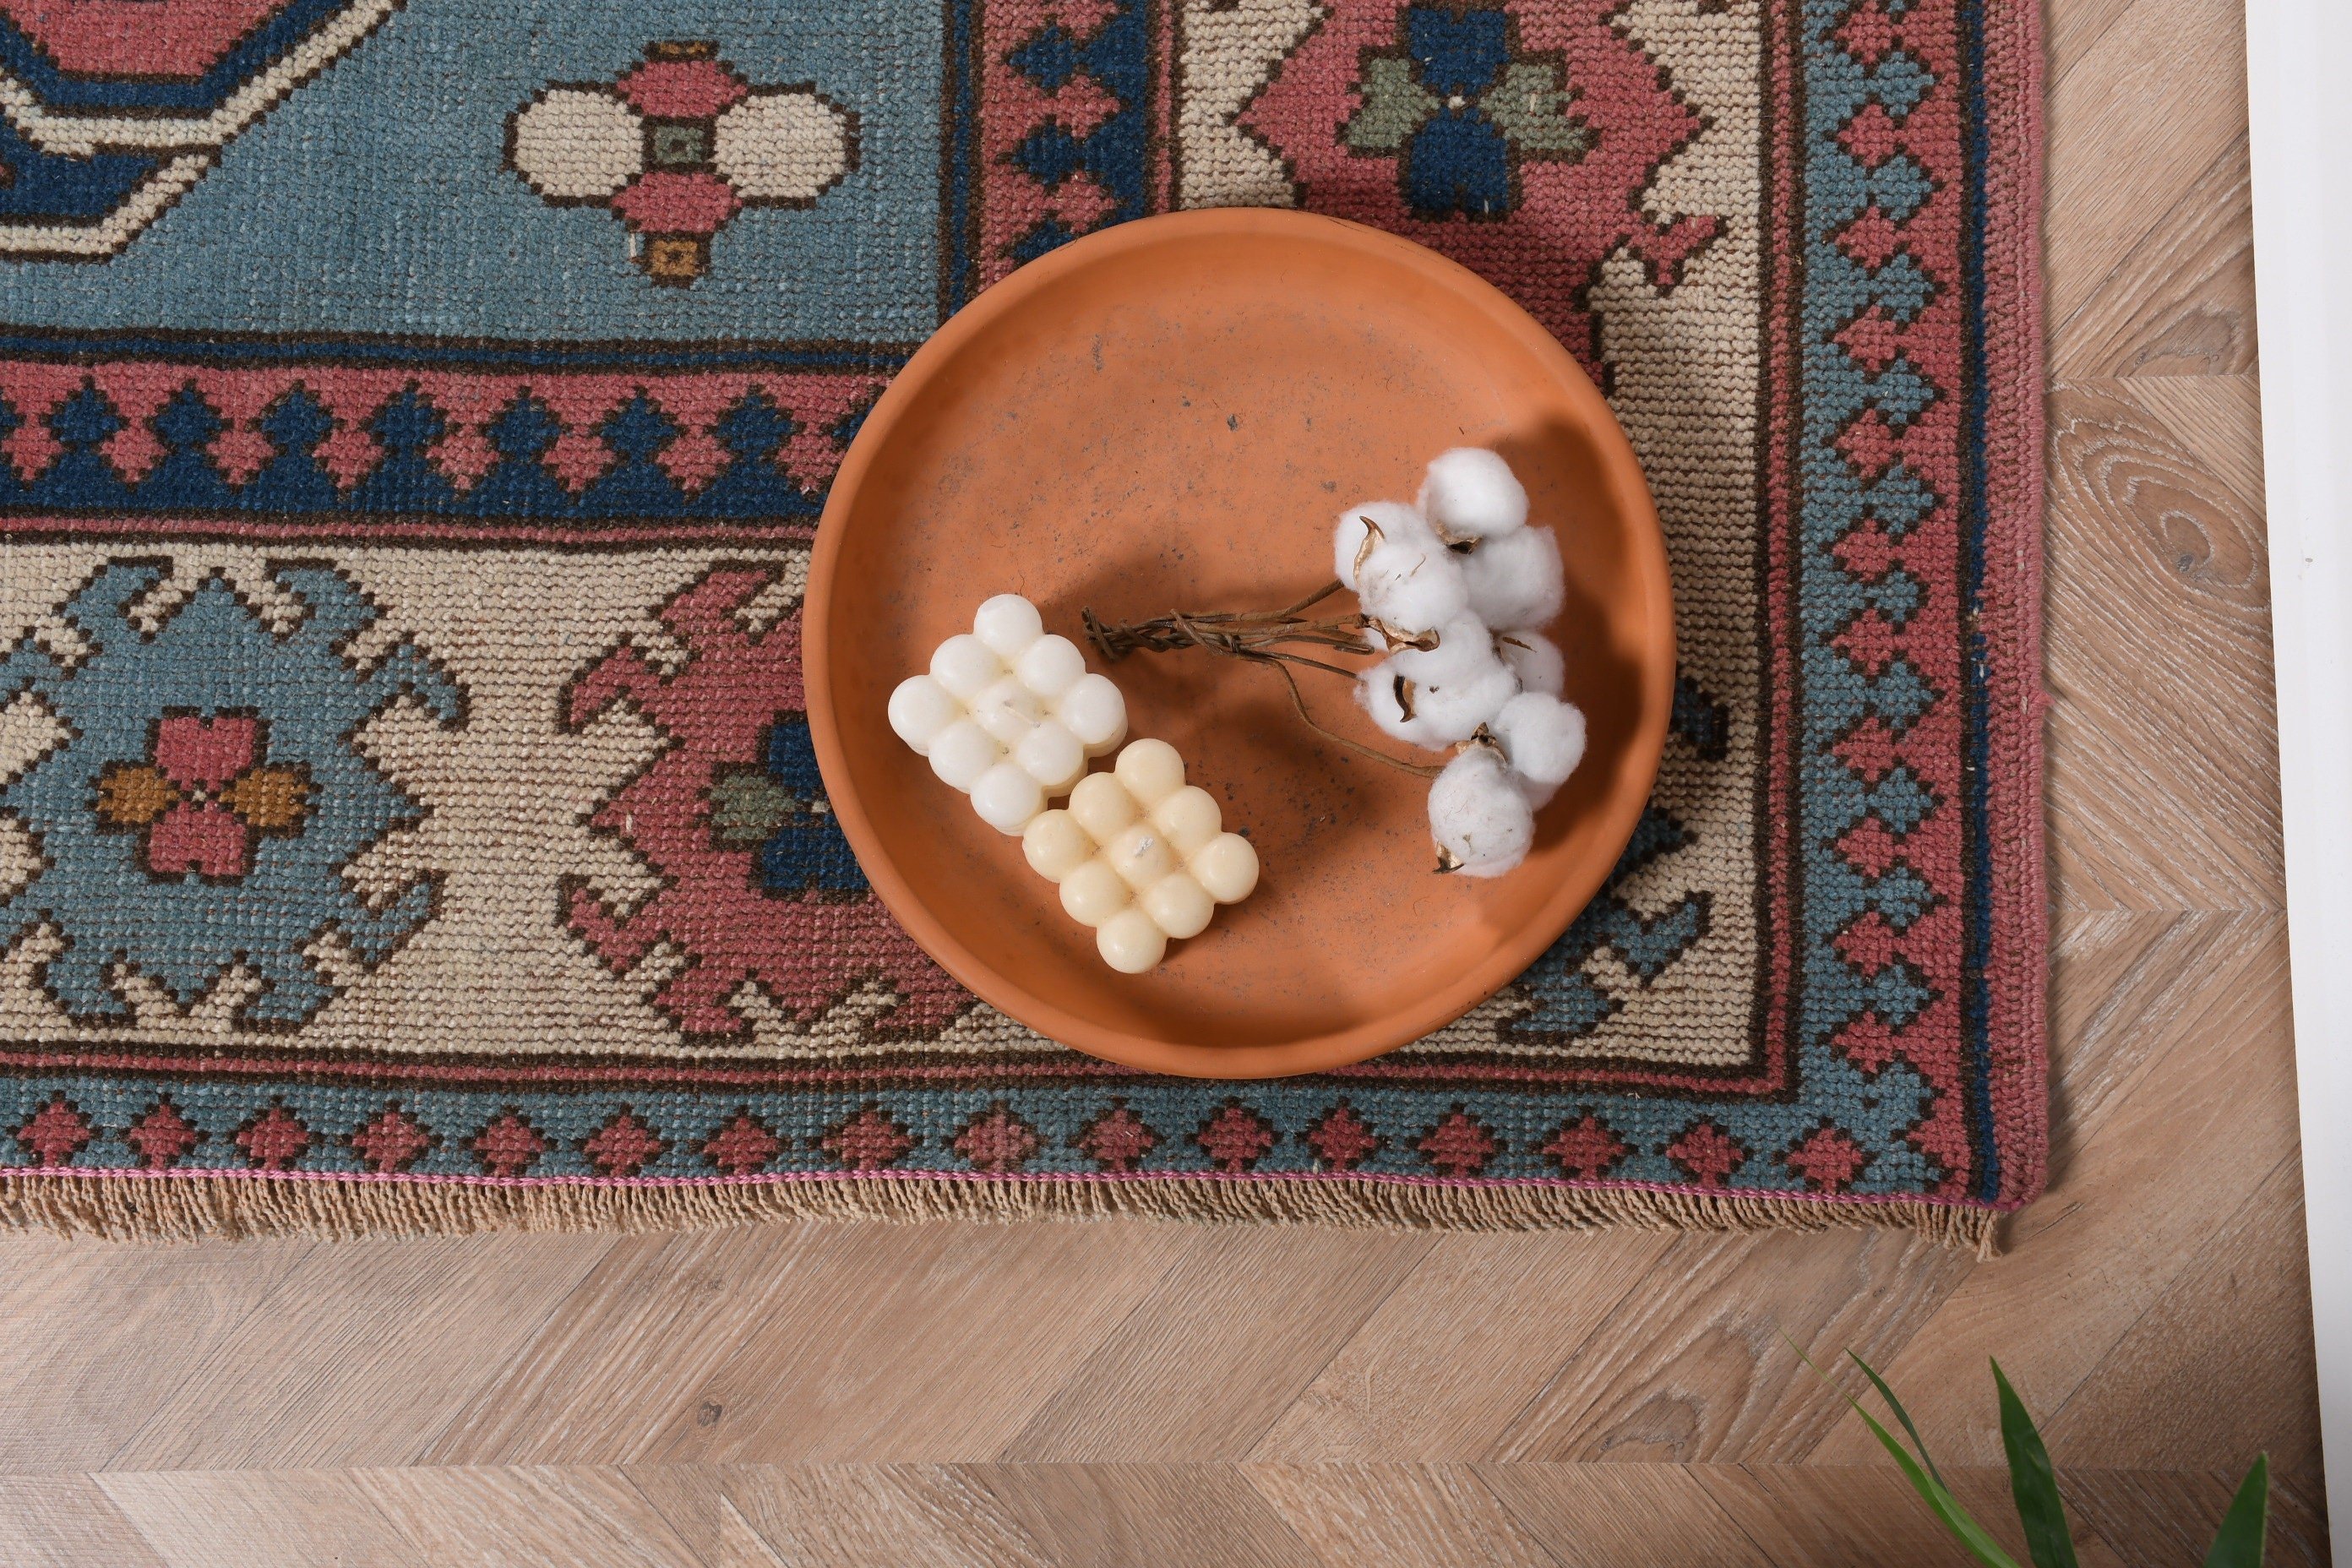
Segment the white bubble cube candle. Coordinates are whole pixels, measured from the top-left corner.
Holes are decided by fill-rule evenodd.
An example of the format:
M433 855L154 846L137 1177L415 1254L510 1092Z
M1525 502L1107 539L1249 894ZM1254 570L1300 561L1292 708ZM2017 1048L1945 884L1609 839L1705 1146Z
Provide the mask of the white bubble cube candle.
M1083 654L1069 639L1045 632L1037 608L1020 595L990 597L976 611L972 632L950 637L934 651L929 673L902 681L889 699L887 717L894 731L946 784L969 795L979 816L1006 835L1018 835L1055 797L1068 793L1084 773L1087 760L1116 749L1128 731L1123 698L1108 678L1087 671Z
M1086 774L1072 790L1067 808L1043 812L1029 822L1024 834L1024 852L1035 871L1058 885L1063 907L1073 919L1096 931L1098 952L1114 969L1129 973L1144 973L1161 962L1169 940L1194 936L1207 927L1216 905L1235 903L1250 895L1259 877L1258 857L1247 838L1223 830L1220 808L1208 792L1185 783L1184 763L1172 745L1144 738L1122 749L1110 773Z

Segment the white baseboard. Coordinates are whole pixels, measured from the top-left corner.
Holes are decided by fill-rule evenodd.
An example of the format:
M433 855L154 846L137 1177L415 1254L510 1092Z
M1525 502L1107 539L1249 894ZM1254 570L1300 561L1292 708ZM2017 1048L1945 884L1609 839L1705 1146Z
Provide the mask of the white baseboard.
M2352 96L2336 72L2352 57L2352 0L2247 0L2251 135L2263 437L2294 1016L2310 1268L2324 1442L2335 1454L2327 1486L2338 1568L2352 1568Z

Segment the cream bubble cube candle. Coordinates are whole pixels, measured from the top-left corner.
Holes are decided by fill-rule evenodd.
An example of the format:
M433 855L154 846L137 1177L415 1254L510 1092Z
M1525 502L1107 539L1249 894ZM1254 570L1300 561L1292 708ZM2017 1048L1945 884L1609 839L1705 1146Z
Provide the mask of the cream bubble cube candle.
M1207 791L1186 784L1182 757L1165 742L1143 738L1125 746L1109 773L1089 774L1077 781L1066 809L1045 811L1026 825L1023 847L1032 868L1058 886L1064 909L1072 918L1096 931L1098 952L1114 969L1132 974L1146 972L1161 962L1169 940L1191 937L1207 927L1216 905L1239 902L1255 889L1259 872L1257 856L1246 838L1223 830L1220 808Z
M941 781L969 795L979 816L1003 833L1017 836L1045 809L1047 799L1068 793L1084 773L1087 759L1112 752L1126 735L1127 721L1122 694L1105 676L1087 671L1083 653L1066 637L1045 633L1034 605L1008 593L985 601L975 614L972 632L950 637L934 651L929 673L909 678L893 691L887 714L893 730L913 751L926 757Z

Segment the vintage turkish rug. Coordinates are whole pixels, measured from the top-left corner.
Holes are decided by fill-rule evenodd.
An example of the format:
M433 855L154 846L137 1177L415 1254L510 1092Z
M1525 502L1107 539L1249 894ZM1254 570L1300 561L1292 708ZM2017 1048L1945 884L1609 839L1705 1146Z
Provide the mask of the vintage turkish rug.
M1973 1245L2043 1181L2045 1109L2038 680L2039 41L2032 0L0 0L0 1211L18 1221L126 1235L684 1224L772 1215L1107 1214L1440 1225L1906 1226ZM1526 977L1442 1036L1351 1071L1268 1084L1160 1080L1068 1053L972 1003L882 912L825 810L802 709L798 591L828 479L878 390L949 312L1023 262L1097 227L1171 207L1296 204L1390 228L1461 259L1518 298L1602 378L1645 460L1671 534L1685 668L1659 793L1609 889Z

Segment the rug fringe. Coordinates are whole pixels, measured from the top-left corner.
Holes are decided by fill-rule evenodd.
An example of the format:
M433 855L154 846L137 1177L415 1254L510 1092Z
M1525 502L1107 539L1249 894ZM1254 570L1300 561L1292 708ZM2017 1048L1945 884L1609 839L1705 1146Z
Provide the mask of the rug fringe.
M1653 1229L1760 1232L1871 1226L1909 1230L1985 1260L1996 1255L1998 1212L1912 1200L1864 1204L1781 1201L1737 1195L1578 1187L1449 1185L1335 1178L1308 1183L1200 1180L1027 1181L1017 1177L836 1178L822 1181L719 1181L660 1186L399 1183L264 1177L107 1177L21 1174L0 1177L0 1226L128 1241L181 1241L297 1234L338 1238L492 1231L649 1231L710 1227L778 1219L985 1220L1141 1218L1199 1222L1307 1224L1351 1227L1500 1231L1626 1225Z

